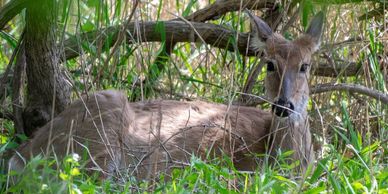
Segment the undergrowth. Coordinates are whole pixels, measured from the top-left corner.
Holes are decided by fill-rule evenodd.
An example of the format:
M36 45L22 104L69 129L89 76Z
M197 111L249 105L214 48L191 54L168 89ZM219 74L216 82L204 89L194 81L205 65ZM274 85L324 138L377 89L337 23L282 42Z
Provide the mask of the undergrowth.
M297 167L278 159L277 165L263 165L255 171L239 171L234 168L232 163L228 157L210 160L205 162L193 156L189 165L182 169L174 169L170 175L161 175L158 182L137 180L129 178L124 181L119 181L111 179L102 179L98 173L92 174L81 166L83 161L78 155L71 155L60 161L53 158L34 157L27 165L23 174L17 174L16 172L2 173L0 179L2 187L1 192L22 193L123 193L134 192L145 193L149 192L156 193L276 193L388 193L388 176L387 159L383 149L385 142L375 142L371 145L362 144L363 139L359 134L354 136L355 140L346 138L342 139L343 134L337 134L338 138L344 141L353 141L359 145L348 144L340 150L333 145L328 145L327 154L316 162L314 169L309 168L305 175L293 176L293 168ZM278 158L287 158L291 153L284 153ZM17 184L11 185L12 180L18 180Z

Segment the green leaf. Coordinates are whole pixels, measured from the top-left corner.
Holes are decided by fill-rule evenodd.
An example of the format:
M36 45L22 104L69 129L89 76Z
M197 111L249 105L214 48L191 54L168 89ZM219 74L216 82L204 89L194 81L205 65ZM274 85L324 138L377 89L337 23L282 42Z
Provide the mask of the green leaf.
M98 0L87 0L86 5L90 7L97 7L99 5L100 1Z
M166 35L165 22L161 21L157 21L155 26L155 30L156 32L161 34L161 42L165 42L166 40Z
M185 9L182 14L183 18L184 17L188 16L192 9L194 4L198 1L196 0L190 0L190 1Z
M6 40L8 44L12 46L12 48L16 48L17 42L17 40L11 35L3 31L0 31L0 37L5 40Z
M352 185L356 190L360 190L365 192L366 191L368 190L364 185L357 181L355 182L353 182Z
M198 79L196 79L192 77L188 77L182 76L181 79L187 81L195 82L199 83L213 86L218 88L222 88L221 86L214 84L210 82L203 81Z
M313 5L311 1L309 0L304 0L302 3L302 25L304 29L306 29L309 21L309 16L313 9Z
M314 188L306 191L305 194L315 194L320 193L326 190L326 187L324 186L320 186L315 188Z
M95 26L92 22L88 21L81 26L82 31L87 32L89 32L95 30Z
M364 156L364 154L369 154L367 153L373 152L378 149L380 145L380 141L377 141L373 143L373 144L366 147L361 150L361 152Z
M310 184L312 184L318 181L318 179L322 174L326 168L326 164L329 159L330 158L325 158L323 159L319 161L318 160L317 166L313 174L309 180Z

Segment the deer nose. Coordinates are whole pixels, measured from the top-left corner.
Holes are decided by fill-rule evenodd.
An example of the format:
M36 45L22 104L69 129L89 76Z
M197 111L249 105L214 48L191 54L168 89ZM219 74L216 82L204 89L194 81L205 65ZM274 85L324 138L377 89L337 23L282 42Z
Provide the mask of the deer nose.
M292 111L294 111L294 107L293 103L289 102L290 101L285 100L282 98L281 98L275 102L272 106L272 112L274 112L277 116L282 117L288 117L291 113L292 115Z

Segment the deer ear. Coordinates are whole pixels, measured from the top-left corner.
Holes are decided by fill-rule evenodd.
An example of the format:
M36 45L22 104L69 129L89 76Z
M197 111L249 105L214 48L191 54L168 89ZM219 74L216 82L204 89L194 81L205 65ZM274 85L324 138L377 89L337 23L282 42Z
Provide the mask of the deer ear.
M259 38L260 41L265 42L273 33L272 29L268 26L268 24L258 17L250 12L248 9L245 9L245 12L249 15L251 23L251 29L252 33L254 36L254 38Z
M320 12L314 16L314 17L311 21L309 26L306 32L307 35L311 37L315 45L316 45L316 49L315 50L319 48L321 37L323 30L324 17L324 13L322 11Z

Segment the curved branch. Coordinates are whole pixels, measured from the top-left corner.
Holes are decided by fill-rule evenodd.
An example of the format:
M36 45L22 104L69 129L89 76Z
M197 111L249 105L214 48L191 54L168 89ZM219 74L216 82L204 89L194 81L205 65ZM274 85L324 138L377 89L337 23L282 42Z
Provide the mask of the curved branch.
M235 42L239 52L249 56L255 56L255 51L251 49L247 48L249 38L249 33L239 33L233 30L230 30L218 25L212 24L194 22L172 21L162 21L158 22L141 22L136 24L132 22L127 25L126 34L128 44L131 44L145 42L159 42L163 41L170 42L199 42L204 41L203 43L211 45L214 47L235 51L233 39L238 34L239 37L238 42ZM106 42L107 37L112 37L112 42L116 41L119 26L114 27L109 27L100 31L93 31L81 35L80 40L85 40L88 42ZM64 41L66 59L70 59L79 56L80 50L78 39L74 37ZM165 27L163 29L157 29L157 25ZM162 30L165 35L162 41L162 34L161 30Z
M240 11L246 8L253 10L256 9L271 8L275 7L273 2L268 1L270 0L264 0L260 1L256 0L225 0L221 1L216 1L212 4L209 5L204 8L197 11L190 15L183 18L178 18L171 21L181 21L204 22L210 20L217 19L228 12L235 11ZM154 60L154 64L157 68L158 71L153 70L156 68L149 68L149 73L147 74L153 76L146 78L147 82L152 83L154 82L155 78L158 78L160 73L158 72L163 72L165 68L167 62L170 58L172 51L176 44L176 42L167 42L162 45L161 51ZM146 92L149 89L144 88Z
M312 88L311 89L310 94L316 94L331 91L347 91L351 93L357 93L365 95L373 98L383 103L388 104L388 95L382 92L371 89L361 85L355 84L347 84L343 83L333 84L327 83L329 84L323 84L317 85Z
M275 0L263 0L259 1L255 0L228 0L224 1L217 1L214 3L209 5L202 9L201 9L186 17L185 18L189 21L204 22L209 20L216 19L225 14L229 12L235 11L242 10L245 8L252 10L260 9L265 8L269 8L274 6Z
M214 19L220 16L232 11L236 11L244 8L253 9L259 9L273 6L275 0L264 0L260 1L254 0L248 0L244 1L240 0L228 0L226 1L217 1L213 4L206 6L205 8L201 9L186 17L186 19L190 21L203 22ZM2 30L8 22L18 14L26 7L26 2L29 0L12 0L0 8L0 30Z
M2 7L0 9L0 30L4 30L3 29L8 22L18 14L19 14L21 10L23 10L26 6L26 4L27 0L13 0L9 2Z
M240 10L242 8L257 9L268 8L274 5L274 1L270 0L257 1L257 0L228 0L224 1L217 1L213 4L201 9L186 17L187 20L202 22L216 18L228 12ZM343 66L333 67L326 64L321 64L315 68L314 74L320 76L325 76L334 77L338 75L338 72L342 71L346 68L344 75L347 76L353 76L357 74L359 70L356 64L350 64ZM9 20L19 13L25 6L27 0L12 0L2 7L0 9L0 30L2 30ZM96 32L91 32L83 34L80 39L92 40L97 37L103 40L111 36L117 38L118 27L111 27L104 30L100 33ZM220 44L214 45L205 40L207 44L210 44L219 48L234 51L232 44L226 47L224 40L228 42L229 38L237 33L221 27L222 30L219 29L213 32L222 32L224 37L218 37L211 33L215 40L219 40ZM79 43L76 38L73 37L65 41L67 59L78 57L80 52ZM247 44L249 35L246 33L239 33L239 37L237 45L239 52L247 56L254 56L256 52L247 49ZM133 23L128 28L133 30ZM154 25L156 22L150 22L151 26ZM143 28L149 28L149 24ZM192 33L193 29L187 29ZM172 33L170 35L180 34L178 33ZM184 42L194 42L192 41L181 41ZM192 25L195 27L198 25L194 24ZM189 25L185 25L186 29ZM145 42L145 40L139 42ZM161 39L159 34L159 39ZM147 35L145 34L141 36ZM178 39L176 38L172 40ZM106 33L108 34L101 34Z
M324 84L320 84L313 86L310 90L310 95L322 93L332 91L347 91L351 93L357 93L362 94L368 96L388 105L388 95L382 92L371 89L361 85L356 84L352 84L340 83L338 84L326 83ZM242 102L235 102L235 105L256 106L262 104L263 104L269 101L265 96L256 96L251 94L241 93L240 94L240 95L247 96L246 101Z
M162 21L158 22L152 22L128 23L126 30L126 38L128 43L131 44L145 42L162 42L162 36L161 29L157 29L158 24L163 23L165 38L164 36L166 42L199 42L204 41L203 43L208 44L214 47L235 52L237 47L237 52L246 56L256 56L257 51L250 47L249 48L250 33L237 32L215 24L193 22L173 21ZM100 31L94 31L82 34L78 37L72 37L64 41L66 59L71 59L79 56L81 52L80 41L89 42L101 42L105 43L109 41L105 41L108 37L113 38L109 42L114 43L116 41L120 26L119 26L105 28ZM358 70L355 64L346 65L346 64L334 68L330 65L325 64L321 64L313 69L313 75L335 77L340 72L345 70L344 76L352 76L357 74ZM102 45L111 47L112 45ZM238 39L234 38L238 35Z

